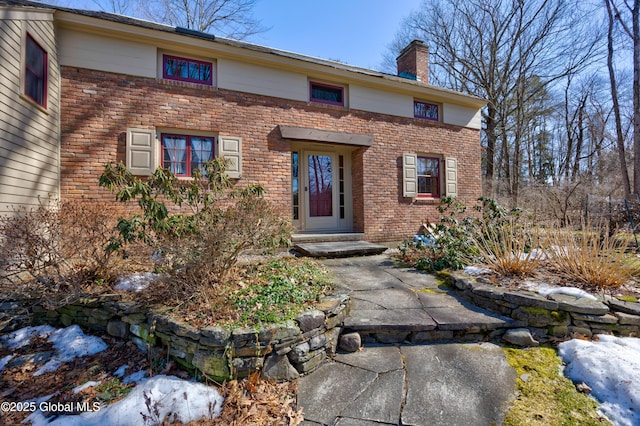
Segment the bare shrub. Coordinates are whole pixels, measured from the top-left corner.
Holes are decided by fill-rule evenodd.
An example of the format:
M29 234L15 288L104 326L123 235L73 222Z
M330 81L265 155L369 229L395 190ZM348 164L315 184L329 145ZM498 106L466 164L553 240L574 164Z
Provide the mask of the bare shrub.
M225 173L226 163L225 158L216 158L203 165L203 170L195 169L190 180L179 180L167 169L158 168L149 179L143 181L130 173L123 164L107 164L99 183L116 193L116 200L123 202L136 201L143 213L118 220L119 237L113 241L112 248L123 249L132 242L143 241L155 249L159 260L159 268L170 274L171 279L153 290L155 294L185 301L217 296L221 291L220 287L233 271L240 253L248 249L272 250L281 245L288 245L292 229L289 221L282 218L270 202L263 198L264 188L256 183L243 188L235 188Z
M199 231L196 235L180 238L165 239L163 245L166 260L164 264L172 273L171 292L176 299L192 298L195 290L199 296L215 304L221 292L219 285L232 275L241 253L250 248L270 252L289 241L291 230L289 222L284 219L270 202L261 197L244 195L220 214L209 212L199 215L198 222Z
M31 210L17 209L13 215L0 217L0 238L2 242L0 249L0 277L4 283L20 281L20 278L30 277L43 287L47 295L53 298L68 297L80 290L87 284L98 280L102 281L111 279L114 253L106 248L107 242L116 236L115 221L101 206L80 201L59 203L54 201L40 203L39 207Z
M587 225L582 227L582 231L574 231L568 228L553 227L546 232L546 245L548 246L549 262L556 272L567 279L576 280L590 286L603 290L619 288L630 279L630 271L628 267L628 256L626 252L629 243L629 239L619 239L610 233L608 225L601 225L593 227Z
M540 264L542 257L539 250L535 250L539 247L539 236L536 228L525 227L512 218L498 226L489 226L485 223L482 224L482 233L475 236L474 240L481 259L490 269L502 275L514 275L522 278L533 275Z

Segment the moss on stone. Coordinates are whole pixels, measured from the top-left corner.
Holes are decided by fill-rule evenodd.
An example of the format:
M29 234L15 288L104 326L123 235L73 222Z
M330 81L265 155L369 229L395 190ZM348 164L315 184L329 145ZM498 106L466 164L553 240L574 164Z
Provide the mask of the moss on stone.
M416 292L432 294L446 294L446 292L441 290L437 290L429 288L423 288L421 289L415 290Z
M505 348L504 351L509 363L517 371L516 389L518 396L506 413L504 426L535 425L608 425L612 424L597 413L598 404L595 400L584 394L578 392L572 382L560 374L561 362L553 348L544 347L521 349Z
M623 295L621 296L617 296L616 298L622 301L634 303L638 303L638 299L636 297L629 295Z
M528 306L522 306L520 309L526 312L530 315L533 315L547 317L556 322L562 322L566 320L569 316L568 312L564 311L554 311L538 307Z

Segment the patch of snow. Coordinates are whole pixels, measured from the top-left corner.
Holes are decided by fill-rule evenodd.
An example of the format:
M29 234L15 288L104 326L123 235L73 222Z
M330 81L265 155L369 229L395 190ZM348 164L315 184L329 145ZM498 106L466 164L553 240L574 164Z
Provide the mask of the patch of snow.
M97 386L102 382L100 381L89 381L81 385L80 385L76 387L72 390L73 394L76 394L88 388Z
M126 372L129 366L125 364L125 365L120 366L113 374L114 376L119 377L123 377Z
M490 273L493 272L489 269L475 266L468 266L464 267L463 272L469 275L478 275Z
M18 349L31 343L32 339L37 336L40 337L46 337L57 330L49 325L40 325L42 326L27 327L20 329L0 338L0 341L3 345L12 350Z
M550 256L544 250L535 248L536 249L530 249L532 250L528 253L520 253L518 254L518 258L523 261L530 260L543 260L548 258Z
M592 300L598 300L597 297L583 290L573 287L562 287L554 286L544 283L538 283L531 281L525 281L523 284L528 290L537 292L543 296L546 297L552 294L563 294L576 297L577 298L586 298Z
M85 335L78 325L74 325L61 329L56 329L47 325L28 327L20 329L0 338L0 342L7 347L12 350L18 349L29 344L35 336L46 338L51 342L56 350L56 352L52 358L33 374L35 377L45 373L57 370L61 364L73 360L74 358L92 355L107 349L106 343L98 337ZM9 360L7 359L0 369L1 371Z
M57 370L61 364L68 362L76 358L86 356L93 355L107 349L106 343L99 337L85 335L78 325L74 325L61 329L59 329L50 334L48 338L57 351L52 358L34 373L34 377L43 374Z
M559 355L567 365L564 371L566 376L576 383L585 382L592 390L591 395L601 402L599 409L614 424L620 426L631 426L640 424L640 339L628 337L622 338L605 335L598 335L599 341L586 341L575 339L561 343L559 347Z
M7 364L14 356L12 355L8 355L0 359L0 372L2 372Z
M543 260L548 258L550 256L545 251L541 249L536 248L531 250L529 258L532 259L538 259Z
M147 288L150 284L159 279L163 275L150 272L144 273L137 273L126 277L122 277L117 280L113 289L117 290L139 292Z
M164 419L170 423L180 421L184 423L205 418L212 418L220 416L224 398L215 389L200 383L189 382L176 377L159 375L152 378L138 385L122 400L96 411L73 416L61 416L49 422L39 410L31 414L25 421L31 421L33 426L94 426L109 425L134 426L151 423L160 425ZM153 412L155 408L159 409L157 417ZM147 405L147 397L150 403Z
M145 370L140 370L136 372L135 372L124 378L125 379L121 382L124 384L134 383L139 383L145 380L147 373Z

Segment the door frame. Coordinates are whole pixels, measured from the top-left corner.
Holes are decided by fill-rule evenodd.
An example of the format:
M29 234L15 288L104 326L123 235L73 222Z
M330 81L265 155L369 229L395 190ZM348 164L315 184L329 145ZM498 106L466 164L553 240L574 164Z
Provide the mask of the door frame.
M302 193L304 220L307 229L322 230L326 229L331 230L338 228L339 209L338 206L338 191L337 160L338 155L334 152L328 151L305 150L301 151L302 160L301 164L303 173L301 175ZM331 216L318 216L314 217L310 215L311 190L310 174L311 168L308 161L311 156L331 157Z
M293 225L298 231L311 233L318 232L351 232L353 228L352 174L351 161L351 154L353 148L346 146L337 146L328 144L308 143L300 143L292 144L292 152L298 152L298 219L293 218ZM332 186L333 190L332 199L332 216L326 220L309 217L309 184L308 155L328 155L332 157ZM342 171L340 169L340 156L342 156ZM342 183L340 178L342 173Z

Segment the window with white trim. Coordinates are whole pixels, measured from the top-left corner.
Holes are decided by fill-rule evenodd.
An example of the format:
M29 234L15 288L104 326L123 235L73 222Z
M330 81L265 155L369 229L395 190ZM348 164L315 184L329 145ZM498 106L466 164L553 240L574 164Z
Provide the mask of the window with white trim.
M439 198L441 193L440 184L440 158L429 156L417 156L417 189L418 197Z

